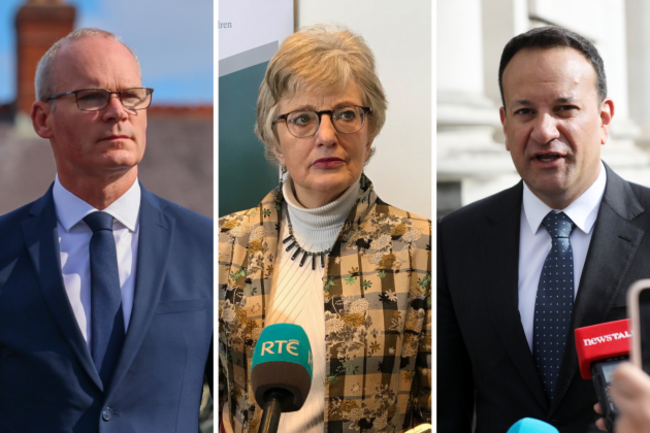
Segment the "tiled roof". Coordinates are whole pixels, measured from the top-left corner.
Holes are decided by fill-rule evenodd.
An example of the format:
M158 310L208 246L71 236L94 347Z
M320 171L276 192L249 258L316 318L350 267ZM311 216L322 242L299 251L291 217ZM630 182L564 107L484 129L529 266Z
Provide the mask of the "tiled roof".
M139 168L139 177L147 189L158 195L209 217L213 217L213 124L211 116L183 116L176 118L169 116L158 116L153 113L148 118L147 146L144 158ZM41 196L53 181L56 169L49 141L36 137L22 137L11 123L0 122L0 216Z

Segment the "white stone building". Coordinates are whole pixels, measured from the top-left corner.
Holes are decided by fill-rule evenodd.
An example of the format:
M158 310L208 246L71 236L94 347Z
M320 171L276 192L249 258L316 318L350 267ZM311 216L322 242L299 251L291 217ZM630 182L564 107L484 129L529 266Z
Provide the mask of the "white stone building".
M505 147L498 110L501 105L498 83L498 66L502 50L509 39L534 27L556 25L577 32L593 42L604 60L608 86L608 94L615 102L615 113L608 142L602 149L602 159L627 180L650 186L650 57L650 2L643 0L453 0L438 0L437 5L437 209L438 217L456 208L493 194L518 182L520 178Z

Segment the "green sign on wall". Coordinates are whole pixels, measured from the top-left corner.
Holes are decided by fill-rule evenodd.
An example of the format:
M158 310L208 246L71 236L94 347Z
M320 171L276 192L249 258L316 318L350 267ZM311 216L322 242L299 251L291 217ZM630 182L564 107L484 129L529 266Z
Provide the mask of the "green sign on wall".
M277 185L278 178L277 171L264 157L264 146L258 139L253 131L256 118L256 107L258 90L269 61L219 77L219 217L233 212L254 207L261 201L263 197Z

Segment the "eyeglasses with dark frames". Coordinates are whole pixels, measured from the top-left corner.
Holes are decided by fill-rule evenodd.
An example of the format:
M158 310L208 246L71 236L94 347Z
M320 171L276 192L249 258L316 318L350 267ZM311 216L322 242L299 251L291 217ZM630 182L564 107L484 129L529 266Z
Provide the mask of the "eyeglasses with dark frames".
M150 88L130 88L119 91L111 91L104 89L81 89L53 95L45 101L48 101L72 94L75 95L77 105L79 110L86 111L98 111L107 107L110 101L112 94L117 94L121 102L126 109L139 110L148 108L151 104L154 89Z
M370 107L352 105L340 107L333 110L323 110L319 111L307 110L298 110L279 115L275 121L285 120L289 132L296 138L306 138L311 137L318 132L323 114L329 115L333 126L336 131L343 134L350 134L358 132L364 127L366 114L373 111Z

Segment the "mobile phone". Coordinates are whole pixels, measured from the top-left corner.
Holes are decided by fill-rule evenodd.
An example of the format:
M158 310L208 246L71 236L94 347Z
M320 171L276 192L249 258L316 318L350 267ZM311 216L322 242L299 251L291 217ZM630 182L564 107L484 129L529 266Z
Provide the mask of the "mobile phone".
M628 314L631 320L632 341L630 351L630 358L633 364L642 369L648 374L650 374L650 279L644 279L636 282L632 285L628 291L627 298L627 304Z
M622 356L608 359L594 363L591 370L594 384L597 396L605 422L606 428L608 432L613 432L616 418L618 413L611 400L609 394L609 387L611 383L611 376L613 372L619 364L628 360L628 356Z

